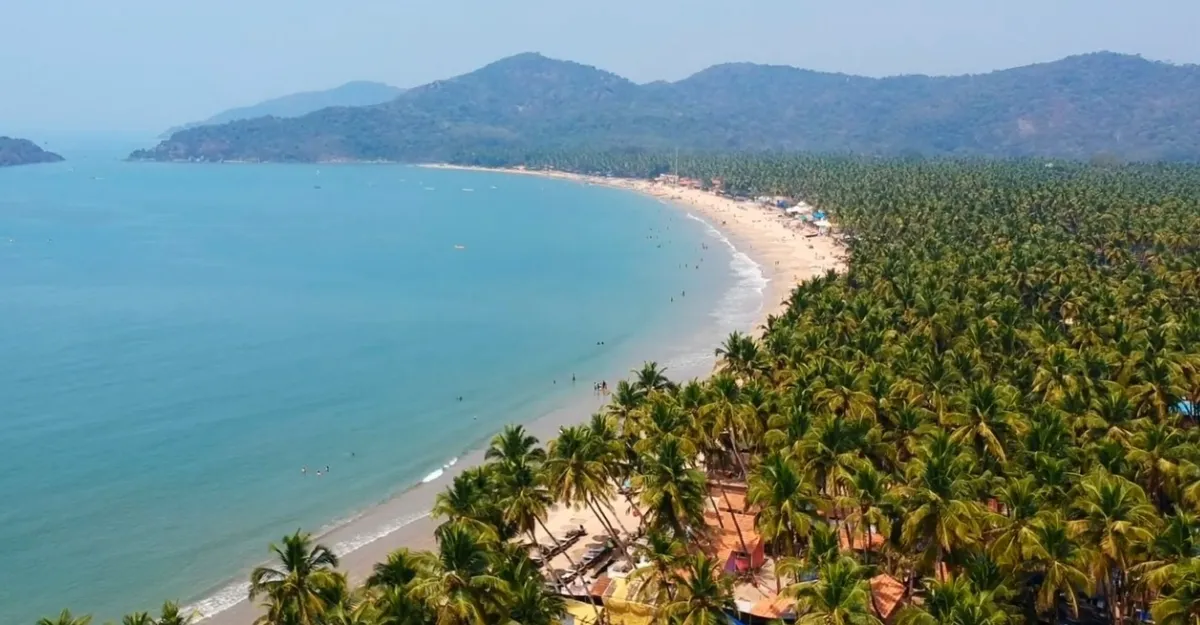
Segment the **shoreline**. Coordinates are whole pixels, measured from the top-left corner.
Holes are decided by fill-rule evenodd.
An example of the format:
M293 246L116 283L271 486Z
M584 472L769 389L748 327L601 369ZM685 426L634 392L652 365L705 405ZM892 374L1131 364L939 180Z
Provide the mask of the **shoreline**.
M759 338L767 317L783 311L793 286L804 280L831 269L842 270L845 264L844 249L829 235L806 238L803 232L792 227L792 221L778 210L747 201L740 201L701 190L638 179L606 177L555 171L480 167L443 164L423 164L424 168L486 172L544 177L627 190L649 196L686 211L695 211L710 226L730 239L736 252L740 251L761 266L768 283L763 294L763 304L752 328L740 330Z
M753 263L767 281L761 291L761 302L751 327L736 329L759 337L767 316L778 314L795 283L829 269L841 267L841 253L836 243L828 236L807 239L799 232L791 229L778 211L693 189L678 188L640 180L606 178L565 173L423 164L423 167L540 176L621 189L650 196L697 219L713 231L708 233L730 245L733 264L743 257L745 262ZM418 550L433 548L436 522L427 514L436 497L455 476L484 462L484 447L464 450L433 479L433 474L398 491L395 495L354 515L312 533L317 541L332 548L341 561L339 568L354 586L363 583L375 564L385 559L388 553L402 547ZM246 600L247 583L243 580L225 584L204 594L201 600L189 603L188 609L198 611L197 621L209 625L248 625L259 616L259 609ZM555 436L560 426L581 423L607 402L607 397L585 397L582 391L563 405L522 424L543 442ZM670 367L670 376L682 380L708 377L715 362L715 344L707 345L705 358ZM577 517L582 513L556 505L551 512L551 526L556 517Z

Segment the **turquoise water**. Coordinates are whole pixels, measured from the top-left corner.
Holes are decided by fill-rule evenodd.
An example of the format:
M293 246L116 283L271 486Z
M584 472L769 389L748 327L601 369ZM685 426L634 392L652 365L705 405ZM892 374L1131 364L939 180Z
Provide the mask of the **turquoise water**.
M0 548L8 574L0 588L0 623L27 623L66 607L107 619L169 599L192 601L262 558L267 543L299 527L315 530L393 495L488 437L505 422L529 420L646 352L647 344L672 342L709 323L736 280L727 250L714 246L705 225L649 198L612 189L520 176L388 166L202 166L131 164L95 157L53 165L0 170L0 389L4 413L0 436Z

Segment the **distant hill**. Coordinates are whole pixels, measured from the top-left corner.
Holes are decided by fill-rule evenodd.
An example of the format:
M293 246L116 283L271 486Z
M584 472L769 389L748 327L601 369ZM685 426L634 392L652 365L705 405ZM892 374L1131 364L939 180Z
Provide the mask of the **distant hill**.
M297 117L325 108L340 106L367 106L382 103L393 99L403 93L404 89L381 83L366 81L354 81L331 89L320 91L302 92L267 100L254 105L227 110L202 121L182 125L169 130L163 135L166 137L185 129L206 125L222 124L234 121L269 116L284 118Z
M30 140L0 136L0 167L40 163L59 162L65 160L60 155L44 150Z
M1097 53L984 74L947 77L901 76L880 79L744 63L717 65L682 80L639 85L614 74L588 66L527 53L500 60L471 73L415 88L386 103L363 107L325 109L292 119L263 118L192 129L175 134L154 148L133 153L133 159L218 161L449 160L481 151L571 148L680 148L685 150L850 152L886 155L1105 158L1136 160L1197 160L1200 152L1200 67L1175 65L1112 53Z

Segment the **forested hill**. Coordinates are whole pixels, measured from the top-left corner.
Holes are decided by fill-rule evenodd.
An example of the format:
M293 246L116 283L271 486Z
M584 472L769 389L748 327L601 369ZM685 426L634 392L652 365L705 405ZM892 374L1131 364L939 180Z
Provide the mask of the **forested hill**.
M1096 53L985 74L949 77L903 76L879 79L743 63L718 65L676 82L637 83L592 67L527 53L498 61L471 73L412 89L392 101L376 106L326 109L293 119L257 119L180 131L154 148L133 153L133 159L218 161L457 160L483 151L576 148L682 149L692 151L774 151L845 152L888 155L1108 158L1127 160L1200 160L1200 67L1173 65L1115 53Z
M0 167L39 163L58 162L64 160L60 155L44 150L32 142L26 139L12 138L0 135Z
M381 83L366 81L353 81L331 89L296 93L271 99L252 105L226 110L202 121L189 123L169 130L163 136L169 136L181 130L204 125L222 124L234 121L268 116L283 117L298 117L324 108L336 106L368 106L388 101L403 93L404 89Z

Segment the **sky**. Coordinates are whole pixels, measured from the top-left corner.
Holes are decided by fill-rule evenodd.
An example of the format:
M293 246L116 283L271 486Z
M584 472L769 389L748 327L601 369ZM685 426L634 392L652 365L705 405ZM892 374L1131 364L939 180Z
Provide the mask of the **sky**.
M219 111L294 92L332 87L351 80L373 80L409 87L464 73L511 54L528 51L598 66L639 82L679 79L713 64L742 60L867 75L978 73L1105 49L1179 63L1200 63L1199 3L1195 0L733 0L53 0L0 0L0 135L27 132L157 133L175 124L206 118Z

